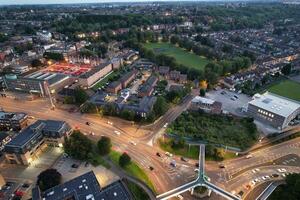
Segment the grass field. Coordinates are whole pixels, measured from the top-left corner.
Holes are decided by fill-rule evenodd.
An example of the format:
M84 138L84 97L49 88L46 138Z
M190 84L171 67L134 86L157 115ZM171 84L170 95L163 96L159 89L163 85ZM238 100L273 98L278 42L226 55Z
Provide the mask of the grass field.
M155 189L151 181L147 175L144 171L144 170L139 167L134 161L131 161L131 163L123 168L128 174L137 178L144 182L155 192ZM110 158L114 164L119 166L119 159L121 155L122 154L116 151L112 151L109 155Z
M285 80L275 85L271 86L268 90L268 91L278 95L282 96L295 100L300 101L300 84L294 81L289 80Z
M207 58L199 56L193 53L192 53L168 43L146 43L144 46L149 49L155 50L153 51L158 54L161 53L175 58L178 63L186 66L192 68L194 68L202 70L204 69L205 65L209 63L209 61Z

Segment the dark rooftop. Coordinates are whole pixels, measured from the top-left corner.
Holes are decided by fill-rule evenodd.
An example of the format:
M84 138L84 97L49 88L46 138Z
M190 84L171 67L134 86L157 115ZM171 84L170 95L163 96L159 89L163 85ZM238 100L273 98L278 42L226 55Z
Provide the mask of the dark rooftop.
M91 171L84 174L64 183L49 189L44 192L40 196L39 190L35 188L32 190L32 194L33 200L63 200L67 199L82 200L128 200L132 199L130 194L126 188L121 181L115 182L102 189L101 188L97 179L93 171Z

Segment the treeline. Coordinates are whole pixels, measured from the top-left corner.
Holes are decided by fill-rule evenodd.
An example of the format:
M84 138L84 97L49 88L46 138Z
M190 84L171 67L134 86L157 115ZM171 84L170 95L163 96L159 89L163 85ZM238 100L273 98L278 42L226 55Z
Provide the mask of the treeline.
M58 32L66 34L71 33L73 34L77 32L85 32L104 31L109 29L116 30L114 29L124 28L143 27L148 25L159 24L175 24L180 23L184 20L178 16L155 16L136 14L112 15L88 14L82 14L73 19L67 19L54 23L53 25Z
M211 62L206 65L204 70L197 69L188 67L184 65L178 63L174 57L168 56L164 54L157 54L152 50L145 47L140 43L136 40L128 40L125 44L125 46L136 49L140 52L140 55L161 66L169 66L173 70L177 70L182 73L187 74L189 80L196 80L194 79L203 80L207 80L211 86L217 83L219 77L225 75L229 73L235 73L242 69L245 69L251 66L252 63L250 58L245 56L237 57L232 59L216 61ZM202 56L204 55L199 55Z

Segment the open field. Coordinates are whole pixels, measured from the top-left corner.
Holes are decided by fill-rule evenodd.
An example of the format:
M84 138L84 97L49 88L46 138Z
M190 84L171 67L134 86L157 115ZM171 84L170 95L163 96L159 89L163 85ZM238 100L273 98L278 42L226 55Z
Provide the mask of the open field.
M282 96L295 100L300 101L300 84L294 81L289 80L285 80L275 85L271 86L268 90L268 91L278 95Z
M161 53L175 58L178 63L186 66L192 68L203 70L205 66L205 65L209 63L209 61L207 58L199 56L193 53L191 53L181 48L180 48L168 43L148 43L144 44L146 48L154 50L155 54L159 54Z

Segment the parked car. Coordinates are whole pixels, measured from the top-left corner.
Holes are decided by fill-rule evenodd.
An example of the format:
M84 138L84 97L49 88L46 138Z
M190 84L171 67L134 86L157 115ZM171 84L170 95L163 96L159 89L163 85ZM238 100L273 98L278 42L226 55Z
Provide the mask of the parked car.
M158 152L157 151L156 156L161 157L161 154Z

